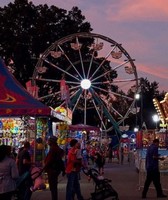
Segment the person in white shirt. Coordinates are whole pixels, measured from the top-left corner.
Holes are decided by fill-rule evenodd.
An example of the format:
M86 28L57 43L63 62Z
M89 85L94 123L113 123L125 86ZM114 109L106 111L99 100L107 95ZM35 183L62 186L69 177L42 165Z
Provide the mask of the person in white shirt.
M18 171L17 166L14 159L10 157L9 146L3 145L1 145L0 148L0 184L0 199L7 200L11 200L12 198L13 193L16 189L16 179L19 178L19 174Z

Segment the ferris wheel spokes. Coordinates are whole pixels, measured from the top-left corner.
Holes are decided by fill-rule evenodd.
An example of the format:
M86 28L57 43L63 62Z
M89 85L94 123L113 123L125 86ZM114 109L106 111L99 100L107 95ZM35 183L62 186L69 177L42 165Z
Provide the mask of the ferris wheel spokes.
M86 78L86 75L84 69L83 61L81 51L80 49L82 48L78 48L79 54L81 65L82 70L83 74L83 78ZM78 46L80 46L78 39L78 37L76 37L76 41Z
M74 76L61 68L56 65L45 59L44 61L47 63L51 66L66 74L75 79L78 81L80 80L75 76Z
M91 80L100 68L108 58L111 54L112 50L113 52L114 46L113 49L110 50L104 58L103 60L94 72L91 76L90 79Z
M135 105L135 101L134 100L128 109L126 113L123 117L122 119L121 117L121 120L117 122L119 126L122 122L123 124L123 122L127 117L128 119L128 116L130 112L134 106Z
M103 108L104 113L106 116L107 117L108 117L114 128L117 132L118 133L117 136L119 137L120 134L121 136L121 131L119 129L118 125L116 121L111 114L112 113L109 113L107 109L102 102L102 100L97 96L99 95L95 94L93 90L90 90L92 95L93 95L93 97L99 105L102 105L102 110Z
M82 80L82 76L81 75L74 65L71 61L69 57L67 55L63 50L59 44L58 46L62 52L65 57L73 68ZM68 72L68 74L69 74L69 73Z
M137 80L135 78L131 79L127 79L119 80L115 80L111 83L108 84L122 83L123 82L124 83L129 82L133 82L131 81L135 82Z
M108 110L112 112L113 111L121 117L123 118L123 115L116 110L111 103L110 105L107 100L103 100L100 96L101 101L102 99L103 101L106 105L106 106L108 109ZM109 94L109 90L107 93Z
M54 96L57 95L61 94L60 93L60 91L57 92L43 96L39 97L38 100L40 100L40 101Z
M128 60L126 61L125 61L118 65L113 68L113 70L115 70L123 66L129 62Z
M111 72L111 70L109 70L107 71L99 76L98 76L94 79L91 80L92 82L96 80L101 78L102 77L103 77Z
M112 81L107 80L109 81L97 82L97 81L92 84L96 85L103 84L114 85L116 83L125 83L129 82L127 83L131 82L135 82L137 80L134 78L132 79L123 79L121 80L117 79L116 81L116 79Z
M71 103L76 102L74 106L73 105L72 113L73 113L77 106L80 99L82 95L82 91L79 89L77 93L76 92L77 98L75 96L71 101Z
M89 65L87 76L87 80L89 78L90 72L93 62L95 51L95 49L92 53L91 58Z
M105 131L106 129L106 127L103 121L102 114L103 113L100 113L96 104L94 100L94 98L92 101L95 109L99 117L101 123L104 128Z
M41 78L34 78L34 80L38 81L47 82L52 82L59 83L62 81L60 80L51 79ZM80 83L78 82L71 81L67 81L65 82L69 84L80 85Z
M87 99L86 90L84 90L84 125L86 125L86 117L87 103Z
M92 84L92 87L106 93L108 93L121 97L129 100L133 100L134 99L130 97L122 94L111 91L108 91L102 88L100 88Z

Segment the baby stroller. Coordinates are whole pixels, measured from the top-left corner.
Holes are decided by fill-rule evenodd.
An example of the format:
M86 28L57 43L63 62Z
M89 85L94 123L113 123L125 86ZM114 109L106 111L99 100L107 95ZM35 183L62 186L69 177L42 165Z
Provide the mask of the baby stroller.
M91 200L104 200L108 198L108 199L115 200L119 200L118 195L118 194L111 185L110 182L112 181L108 179L101 176L100 176L99 172L95 169L93 168L89 168L91 169L83 169L84 174L86 175L94 181L95 185L95 190L92 194L91 192Z
M16 182L16 186L17 188L13 196L13 200L20 200L20 191L22 187L22 184L25 184L25 181L27 181L31 180L32 184L30 187L30 190L33 192L37 190L42 190L46 189L46 186L44 181L42 177L42 175L43 169L38 167L32 167L31 171L24 173Z

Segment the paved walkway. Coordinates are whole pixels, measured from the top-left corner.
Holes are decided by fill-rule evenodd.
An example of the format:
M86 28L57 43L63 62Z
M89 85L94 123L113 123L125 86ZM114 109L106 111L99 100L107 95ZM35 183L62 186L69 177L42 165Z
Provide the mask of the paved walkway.
M141 196L142 188L139 187L139 176L133 163L131 164L125 163L122 165L115 163L106 163L104 172L104 177L109 179L112 180L111 184L114 189L118 192L119 196L119 200L140 200ZM87 178L81 171L81 179L80 181L82 193L85 199L89 199L90 197L90 192L91 194L94 190L94 184L92 181L88 182ZM50 192L47 188L45 191L38 191L34 192L32 197L31 200L51 200ZM61 177L60 175L58 187L59 195L59 200L65 200L65 199L66 177ZM158 200L156 197L156 193L154 189L149 189L148 196L147 200L148 199L153 200L157 199ZM165 190L165 194L168 194L167 190L166 192Z

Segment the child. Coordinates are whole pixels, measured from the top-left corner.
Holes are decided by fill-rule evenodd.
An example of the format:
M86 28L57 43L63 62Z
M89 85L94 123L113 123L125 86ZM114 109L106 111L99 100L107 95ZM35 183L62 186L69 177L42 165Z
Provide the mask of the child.
M75 171L80 171L80 170L82 166L82 156L81 152L80 143L77 143L77 145L78 145L75 153L76 155L77 162L74 163L74 168L77 170Z
M86 149L83 149L82 152L83 164L84 168L88 168L88 154Z
M95 157L95 162L98 168L99 174L102 175L104 174L104 170L105 160L103 156L103 155L98 152L96 152Z
M46 186L44 182L43 178L41 174L41 169L37 167L33 167L31 171L31 177L34 181L34 185L33 186L32 185L30 189L32 192L38 190L42 190L46 189Z

